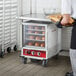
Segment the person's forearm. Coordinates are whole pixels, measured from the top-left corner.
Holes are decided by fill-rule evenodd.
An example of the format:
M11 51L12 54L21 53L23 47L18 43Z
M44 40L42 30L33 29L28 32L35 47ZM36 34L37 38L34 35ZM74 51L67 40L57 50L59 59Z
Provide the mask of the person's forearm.
M63 16L62 14L63 18L68 18L69 19L70 18L70 14L63 14Z
M70 18L70 14L64 14L62 15L64 19L65 17L68 21Z
M65 25L69 23L70 18L70 14L65 14L61 15L63 16L61 23L63 25Z

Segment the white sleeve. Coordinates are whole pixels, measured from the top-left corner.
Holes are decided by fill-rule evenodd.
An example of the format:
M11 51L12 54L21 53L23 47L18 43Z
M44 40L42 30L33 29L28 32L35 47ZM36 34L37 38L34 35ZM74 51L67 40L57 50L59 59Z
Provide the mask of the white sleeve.
M64 14L71 14L71 5L72 3L71 2L73 1L69 0L62 0L61 5L61 13Z

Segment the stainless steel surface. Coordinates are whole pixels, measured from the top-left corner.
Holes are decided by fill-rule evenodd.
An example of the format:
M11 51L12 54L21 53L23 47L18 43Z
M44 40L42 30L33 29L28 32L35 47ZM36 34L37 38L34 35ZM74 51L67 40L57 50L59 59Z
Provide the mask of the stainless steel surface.
M26 14L22 16L19 17L19 19L26 20L31 20L40 21L44 21L51 22L51 20L47 18L48 17L43 14L37 14L33 13L35 14Z
M8 47L11 47L16 44L17 40L17 39L16 35L17 36L16 32L17 34L17 30L16 26L17 28L17 23L15 22L17 22L16 18L17 14L17 0L1 0L0 3L0 31L1 29L0 34L1 34L3 35L0 35L1 37L0 41L3 41L1 42L0 42L2 46L2 51L4 51L4 49L6 53L6 50ZM14 43L13 45L11 44ZM1 23L2 23L2 24L1 25ZM13 29L13 27L14 27L14 28ZM15 32L15 30L16 30L16 31ZM15 37L14 38L14 36L15 36Z

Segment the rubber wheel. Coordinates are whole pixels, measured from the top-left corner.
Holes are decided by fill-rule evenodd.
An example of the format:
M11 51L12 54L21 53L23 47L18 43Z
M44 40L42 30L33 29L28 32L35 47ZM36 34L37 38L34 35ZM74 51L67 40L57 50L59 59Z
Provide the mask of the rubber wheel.
M44 67L48 66L47 65L48 60L43 60L42 62L42 66Z
M17 51L17 46L15 45L13 49L15 51Z
M11 51L11 47L8 47L7 50L8 53L12 52Z
M27 64L27 58L22 57L22 60L24 64Z
M4 56L4 52L1 51L0 53L0 57L3 58Z
M74 76L72 71L70 74L68 71L65 75L66 76Z

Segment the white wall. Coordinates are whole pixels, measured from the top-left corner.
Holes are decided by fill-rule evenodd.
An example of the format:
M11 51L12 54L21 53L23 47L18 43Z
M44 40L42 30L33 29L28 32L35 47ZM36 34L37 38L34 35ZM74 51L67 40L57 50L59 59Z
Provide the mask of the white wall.
M60 0L43 0L45 1L41 0L37 0L37 13L43 13L43 9L47 9L56 8L60 8Z
M22 4L23 10L23 14L31 13L30 12L30 1L33 1L31 2L32 6L32 12L35 13L35 12L38 13L43 13L43 9L46 8L46 9L51 8L60 8L61 1L60 3L60 1L62 0L20 0L24 2Z

